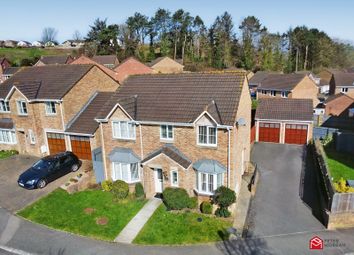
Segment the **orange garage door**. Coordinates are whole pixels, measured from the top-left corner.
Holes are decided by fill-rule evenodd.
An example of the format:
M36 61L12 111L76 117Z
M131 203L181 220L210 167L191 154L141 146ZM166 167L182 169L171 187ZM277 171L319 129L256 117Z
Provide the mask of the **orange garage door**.
M47 138L48 142L49 152L51 155L56 154L60 152L64 152L66 151L65 138L64 134L54 133L47 133Z
M292 144L306 144L307 142L307 125L295 124L286 124L285 131L285 143Z
M80 136L71 136L70 139L71 139L71 143L72 151L78 158L87 160L91 160L92 158L91 153L90 140L88 137Z
M259 142L268 142L279 143L280 133L280 124L278 123L270 123L260 122L259 125L259 136L258 138Z

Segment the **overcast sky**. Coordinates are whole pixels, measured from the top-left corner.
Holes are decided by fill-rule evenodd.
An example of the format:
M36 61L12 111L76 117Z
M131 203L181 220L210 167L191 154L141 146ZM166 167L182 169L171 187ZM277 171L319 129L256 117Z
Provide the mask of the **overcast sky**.
M0 27L0 40L8 39L33 41L41 39L41 32L44 27L53 27L57 29L59 42L72 38L74 31L79 30L82 35L86 35L90 24L97 18L107 18L109 23L124 23L127 17L137 12L150 16L160 7L168 9L172 12L180 8L190 12L193 16L200 15L208 27L214 21L216 16L228 11L232 15L236 28L245 16L254 15L272 32L284 32L290 27L294 27L298 25L305 25L323 30L333 37L354 42L354 1L350 0L299 0L295 1L257 0L250 1L230 0L135 0L65 0L58 1L37 0L18 0L14 1L2 1L1 6L2 23Z

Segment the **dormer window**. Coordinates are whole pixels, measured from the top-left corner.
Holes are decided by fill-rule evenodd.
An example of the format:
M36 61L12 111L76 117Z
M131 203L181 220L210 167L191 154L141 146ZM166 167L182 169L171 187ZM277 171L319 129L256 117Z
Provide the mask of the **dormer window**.
M212 146L216 146L217 144L217 131L216 127L212 126L198 126L198 144L201 145Z
M28 115L27 106L26 101L22 100L18 100L20 101L17 101L18 114L21 115Z
M0 112L6 113L10 112L10 108L9 101L7 101L1 100L0 103Z
M56 106L55 102L46 102L45 105L45 109L46 115L55 115L56 113Z

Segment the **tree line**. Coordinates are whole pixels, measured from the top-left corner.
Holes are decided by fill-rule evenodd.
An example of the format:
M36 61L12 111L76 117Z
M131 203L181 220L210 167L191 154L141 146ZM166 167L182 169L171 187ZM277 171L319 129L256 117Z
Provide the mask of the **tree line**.
M133 55L146 63L160 56L169 56L175 59L182 59L187 69L195 71L213 68L217 69L232 68L242 68L255 71L260 70L286 72L286 73L305 70L316 71L326 67L331 68L342 68L354 65L354 46L331 38L323 31L313 28L302 26L291 28L283 34L270 32L257 17L251 16L244 18L237 28L231 15L227 12L217 17L211 26L207 27L200 16L193 16L187 11L180 9L172 13L168 10L159 8L152 17L137 12L132 16L128 17L124 24L108 24L106 19L96 19L90 27L89 31L85 38L86 42L85 51L87 55L100 54L116 54L122 59Z

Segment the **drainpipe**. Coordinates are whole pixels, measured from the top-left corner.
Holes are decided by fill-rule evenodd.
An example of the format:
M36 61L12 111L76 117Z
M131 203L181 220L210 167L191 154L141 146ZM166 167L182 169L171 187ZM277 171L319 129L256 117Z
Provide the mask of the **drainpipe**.
M230 169L231 161L230 157L231 153L231 132L229 127L227 128L228 134L228 163L227 170L228 174L227 181L227 187L230 188L230 171L231 173Z
M140 136L139 134L140 140L140 144L141 156L141 160L143 160L144 156L143 145L142 130L142 126L139 122L139 130ZM144 186L145 186L144 183L144 170L142 167L141 176L141 181L143 185Z
M105 180L108 180L108 175L106 167L106 157L105 148L104 141L103 130L102 123L99 123L100 130L101 134L101 142L102 150L102 154L104 169L105 176Z

